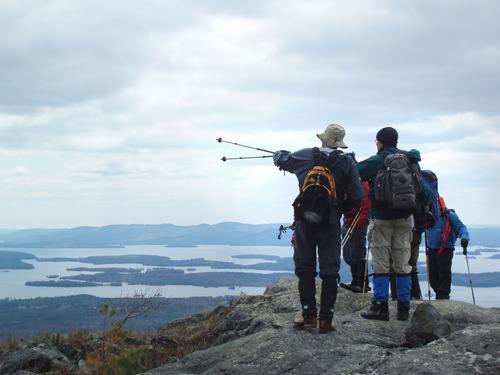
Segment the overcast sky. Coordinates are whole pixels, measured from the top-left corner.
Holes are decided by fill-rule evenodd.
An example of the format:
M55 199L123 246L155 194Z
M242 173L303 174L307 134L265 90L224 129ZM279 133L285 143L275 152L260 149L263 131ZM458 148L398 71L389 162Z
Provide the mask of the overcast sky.
M270 150L295 150L320 144L315 135L334 122L346 127L346 142L360 161L376 152L374 140L378 128L391 125L400 132L400 148L421 150L423 168L435 170L440 180L440 191L466 224L500 224L499 172L500 156L500 2L494 0L346 1L218 1L0 0L0 228L59 227L129 223L159 223L190 224L238 221L249 223L290 222L297 185L294 175L280 173L269 159L220 162L222 156L255 156L263 153L216 142L217 137Z

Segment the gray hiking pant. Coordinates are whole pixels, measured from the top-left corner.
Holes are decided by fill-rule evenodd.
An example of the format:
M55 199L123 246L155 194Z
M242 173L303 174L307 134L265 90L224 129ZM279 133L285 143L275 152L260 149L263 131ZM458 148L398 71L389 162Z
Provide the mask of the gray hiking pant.
M413 225L413 216L406 218L388 220L371 219L368 228L368 239L370 251L372 252L372 260L373 272L376 274L389 274L391 271L391 258L392 260L392 269L398 274L408 274L412 271L412 267L408 264L410 257L410 247Z

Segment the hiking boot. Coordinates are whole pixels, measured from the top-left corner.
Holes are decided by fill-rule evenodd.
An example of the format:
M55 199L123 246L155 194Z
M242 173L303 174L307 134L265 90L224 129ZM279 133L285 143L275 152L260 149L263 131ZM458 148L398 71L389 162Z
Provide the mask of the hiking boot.
M294 324L295 328L299 329L312 330L316 328L317 326L317 318L315 317L311 317L305 318L301 315L297 315L294 319Z
M366 312L362 312L361 315L363 318L368 319L388 321L389 319L388 302L373 301L372 304Z
M397 301L397 319L403 321L407 321L409 318L410 301Z
M362 293L362 287L359 286L351 283L352 284L339 283L339 287L340 286L345 289L349 290L356 293Z
M334 320L328 320L320 319L319 322L319 333L322 334L331 332L335 330L335 325L333 321Z

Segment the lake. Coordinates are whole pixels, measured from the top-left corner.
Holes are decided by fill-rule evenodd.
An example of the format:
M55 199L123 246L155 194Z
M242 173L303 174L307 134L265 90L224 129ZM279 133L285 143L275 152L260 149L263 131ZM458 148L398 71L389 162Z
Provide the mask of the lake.
M77 262L39 262L35 260L26 260L35 267L30 270L16 270L0 271L0 298L26 298L64 296L79 294L88 294L101 297L121 297L132 296L138 293L153 293L158 291L165 297L219 296L226 295L238 295L242 293L255 295L264 293L264 287L212 287L208 288L185 285L172 285L158 287L146 285L132 285L71 288L59 287L32 287L24 285L26 281L48 280L47 276L52 275L67 276L85 273L80 271L68 271L67 268L82 267L121 267L146 269L151 268L140 264L117 264L93 265ZM243 246L203 245L195 247L166 247L158 245L140 245L121 248L90 248L0 249L5 250L31 253L40 258L67 257L73 258L110 255L116 256L133 254L166 256L176 260L195 258L203 258L216 261L226 261L244 265L259 263L267 260L254 258L250 259L233 258L234 255L259 254L292 257L291 247L281 246ZM500 259L487 259L496 252L489 252L476 256L470 256L469 260L472 273L487 272L500 272ZM494 288L474 288L476 301L479 305L487 307L500 307L500 287ZM206 272L225 271L269 273L270 271L215 269L208 267L169 267L181 269L187 272ZM451 298L469 302L473 302L469 287L453 286ZM457 249L453 264L453 272L467 273L467 269L465 259L461 252ZM427 283L421 283L423 293L427 292ZM482 248L481 246L471 246L470 251ZM426 259L423 252L420 257L421 262Z

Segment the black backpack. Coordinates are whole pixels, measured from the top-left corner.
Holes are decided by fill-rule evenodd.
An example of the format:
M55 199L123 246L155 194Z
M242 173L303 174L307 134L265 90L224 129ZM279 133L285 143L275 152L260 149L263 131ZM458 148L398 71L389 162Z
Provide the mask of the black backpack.
M310 169L306 175L298 196L293 203L296 218L302 219L309 224L314 225L319 225L328 223L330 210L337 198L336 182L331 170L334 164L333 161L342 151L333 151L328 158L321 155L318 147L313 148L314 166Z
M411 162L405 152L400 151L393 154L386 154L384 158L384 167L377 172L374 182L374 199L385 208L393 210L399 210L414 211L417 207L418 201L422 190L420 169L417 163Z

